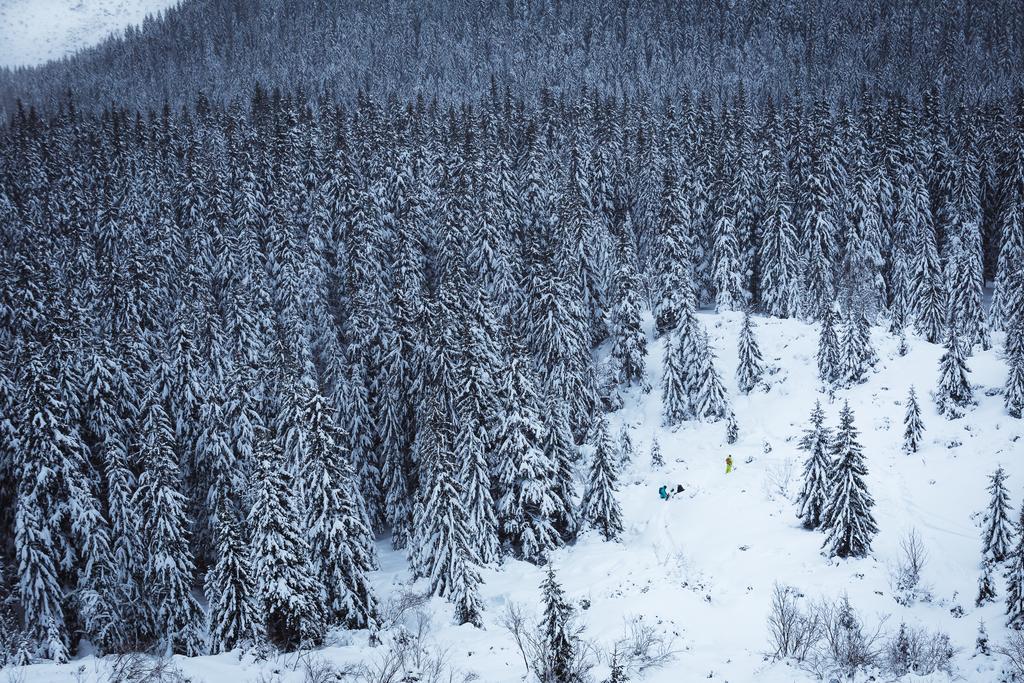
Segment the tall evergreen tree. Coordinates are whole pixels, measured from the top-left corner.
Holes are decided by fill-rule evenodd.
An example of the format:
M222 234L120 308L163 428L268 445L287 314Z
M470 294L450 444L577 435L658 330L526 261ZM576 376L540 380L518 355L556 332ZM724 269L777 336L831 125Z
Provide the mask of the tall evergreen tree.
M618 473L614 446L610 436L606 419L602 416L598 418L598 422L595 431L596 442L588 482L588 486L582 502L582 517L589 526L599 531L607 541L615 540L622 531L622 522L620 506L616 496Z
M572 628L572 608L565 599L564 592L557 580L553 568L549 565L545 579L541 584L542 598L544 609L541 625L542 639L542 658L537 675L542 683L582 683L576 668L579 644L577 635Z
M904 442L903 447L906 452L911 453L916 453L921 443L923 428L923 424L921 420L921 411L913 385L909 390L907 400L904 422Z
M831 306L826 308L821 319L817 356L818 378L827 385L832 384L841 378L841 364L839 344L836 328L836 316L834 310Z
M1006 574L1007 586L1006 606L1007 626L1016 630L1024 629L1024 505L1016 527L1017 543L1009 556L1009 566Z
M1009 516L1010 510L1009 496L1005 484L1007 476L1001 466L988 478L990 482L987 489L990 495L990 501L984 519L982 534L982 552L984 561L999 563L1003 562L1010 556L1013 532L1012 523Z
M629 241L626 237L620 237L617 251L618 263L614 279L614 303L611 315L612 348L611 353L616 362L619 373L619 379L623 384L643 383L646 351L646 338L641 325L641 314L640 287L635 256Z
M832 466L832 462L829 450L831 442L831 431L824 423L825 417L820 401L817 401L810 417L811 425L805 432L800 444L800 448L808 452L803 471L803 485L797 499L798 515L806 529L816 529L821 525L823 513L828 504L829 494L829 479Z
M738 353L739 361L736 372L738 385L742 393L748 393L758 385L764 370L763 365L763 359L754 332L754 327L750 313L745 313L738 341Z
M156 397L150 397L144 421L144 436L141 458L144 468L139 480L134 500L140 515L140 527L147 554L143 572L155 633L164 652L194 656L201 651L200 632L203 611L192 594L195 567L189 541L186 501L179 489L180 478L174 450L174 431L161 403Z
M950 330L945 352L939 361L939 382L934 395L939 412L949 419L955 419L963 416L963 411L972 401L973 393L968 378L969 369L966 363L961 342L955 330Z
M250 554L256 598L263 621L261 627L271 642L287 650L313 646L322 641L325 625L325 592L310 561L310 553L293 488L294 482L280 445L268 431L259 435L255 457L256 461L255 484L248 520L251 531Z
M878 531L871 509L875 504L867 490L864 479L867 473L860 444L857 440L858 434L853 422L854 416L848 404L844 404L831 450L832 466L829 473L828 499L821 516L821 526L826 536L825 545L831 557L864 557L871 551L871 539Z
M253 646L260 643L259 618L254 597L254 587L249 559L246 555L244 539L234 514L225 502L217 515L216 536L216 563L206 577L205 590L209 604L210 622L210 650L215 654L239 647Z

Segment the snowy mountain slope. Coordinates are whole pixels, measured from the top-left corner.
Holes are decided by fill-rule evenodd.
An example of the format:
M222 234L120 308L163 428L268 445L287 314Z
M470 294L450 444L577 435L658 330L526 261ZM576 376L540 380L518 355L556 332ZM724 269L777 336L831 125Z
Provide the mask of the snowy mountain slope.
M69 55L81 49L98 43L108 36L130 25L140 24L146 17L177 4L178 0L0 0L0 66L16 67L37 65Z
M699 680L778 683L815 680L786 664L766 662L767 618L774 581L795 585L808 599L845 594L870 625L888 613L887 632L894 632L902 621L948 632L957 647L960 681L996 681L1002 665L998 657L972 657L979 618L984 620L993 644L1003 642L1003 580L997 577L998 601L981 609L974 608L980 549L979 532L971 517L986 507L986 478L999 463L1007 469L1015 508L1024 502L1024 447L1019 440L1024 424L1004 415L1000 395L986 396L986 389L1002 387L1006 370L997 347L969 359L977 405L961 420L948 421L937 415L929 394L935 383L941 348L911 336L909 356L897 356L897 340L877 327L871 336L880 361L866 383L822 399L831 427L845 398L849 400L861 435L879 529L870 559L830 561L820 554L822 534L801 530L791 502L772 489L792 464L788 495L796 494L803 454L796 446L817 394L815 327L792 320L758 319L757 337L772 374L765 376L770 391L739 396L734 377L740 314L700 315L709 332L740 428L739 442L726 446L723 423L689 423L674 433L661 428L659 382L664 342L651 342L647 362L651 394L633 393L613 420L632 424L637 456L621 477L620 495L626 527L621 543L605 543L591 532L574 546L555 553L553 560L568 595L582 610L588 638L605 648L623 633L624 620L634 615L677 637L678 656L670 666L631 679L659 683ZM537 611L543 569L512 560L484 571L485 629L450 626L450 605L433 599L433 643L447 648L453 664L492 683L522 681L524 664L499 619L507 602L520 602ZM303 680L302 662L293 655L265 663L225 655L176 661L195 681ZM894 603L888 568L897 559L901 536L912 527L919 531L930 557L923 573L934 600L905 608ZM913 456L901 452L904 403L909 386L917 386L926 431L922 450ZM381 542L382 569L373 576L382 597L407 586L406 561ZM337 634L334 645L318 653L334 662L353 662L377 656L362 634ZM46 664L30 667L28 681L69 681L76 667L85 666L85 680L102 679L104 665L88 658L62 667ZM655 472L648 464L648 446L656 435L667 465ZM684 495L663 503L656 494L660 484L684 484ZM732 452L737 470L725 476L723 458ZM608 670L603 664L595 671L600 681ZM948 680L937 676L912 680Z

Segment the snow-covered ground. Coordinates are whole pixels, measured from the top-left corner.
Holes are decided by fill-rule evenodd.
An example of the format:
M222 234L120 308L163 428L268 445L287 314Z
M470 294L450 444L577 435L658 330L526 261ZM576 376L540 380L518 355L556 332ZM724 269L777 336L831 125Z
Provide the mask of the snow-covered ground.
M810 682L814 678L784 663L769 663L764 654L768 644L766 619L775 581L797 586L809 599L846 594L869 623L888 613L887 631L894 632L901 621L948 632L958 648L959 681L997 681L1003 664L999 657L973 657L978 620L983 618L994 646L1005 640L1003 579L997 576L998 602L979 609L974 606L979 571L980 539L973 515L985 509L987 477L1000 463L1007 469L1015 508L1024 502L1024 448L1019 441L1024 424L1005 415L1000 395L986 396L986 390L1002 387L1006 368L1000 356L1001 334L994 349L968 359L978 404L962 419L950 422L938 416L929 395L935 384L941 348L911 336L909 356L897 356L897 340L878 327L872 333L880 361L866 383L837 393L834 402L817 392L816 328L797 321L757 318L757 336L772 373L765 376L769 391L739 396L734 376L740 314L700 315L708 328L740 427L740 441L726 446L725 423L691 423L674 432L661 428L659 383L663 343L650 343L648 363L651 394L633 393L613 421L633 425L637 457L621 478L620 493L626 528L620 543L603 543L593 532L552 558L569 598L579 606L588 637L605 648L622 635L625 620L637 616L676 637L677 656L671 664L632 680L665 683L699 680L774 683ZM800 529L793 505L778 489L790 470L789 497L798 490L803 455L796 442L818 397L822 398L831 427L845 398L849 399L862 440L879 529L870 559L832 561L820 555L821 534ZM489 683L522 681L522 658L498 620L510 600L538 611L542 568L508 560L503 566L484 570L485 629L450 625L450 607L440 599L431 601L434 644L448 649L452 663ZM259 663L229 655L178 660L178 665L194 681L304 680L296 656ZM934 600L907 608L895 603L888 568L897 560L901 536L916 528L929 552L923 576ZM924 447L914 456L901 452L904 403L910 385L917 386L925 425ZM390 550L385 540L380 546L382 569L373 579L383 597L409 587L404 557ZM60 667L48 664L31 667L28 682L67 681L83 666L83 680L102 679L103 666L87 657ZM338 663L375 657L363 634L336 634L335 643L317 654ZM654 472L648 462L649 443L657 435L667 464ZM657 495L660 484L684 484L685 494L664 503ZM732 452L737 469L726 476L723 461ZM914 682L949 680L945 675L913 678ZM599 681L608 667L595 669Z
M0 0L0 66L34 66L71 54L81 49L98 43L108 36L130 25L138 25L149 15L178 4L178 0Z

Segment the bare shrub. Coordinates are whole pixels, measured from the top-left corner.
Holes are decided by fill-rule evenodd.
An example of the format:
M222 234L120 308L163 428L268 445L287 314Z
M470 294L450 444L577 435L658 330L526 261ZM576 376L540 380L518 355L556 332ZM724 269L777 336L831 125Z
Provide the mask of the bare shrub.
M1024 632L1018 631L1011 631L1008 640L1004 646L998 648L997 652L1006 658L1010 668L1010 672L1014 680L1024 680Z
M356 665L336 666L323 657L319 656L312 656L302 660L303 683L334 683L351 680L360 673L361 667Z
M549 653L545 637L537 619L526 613L522 606L516 603L508 603L504 612L500 618L500 623L512 636L522 657L527 674L531 674L544 683L564 683L554 679L548 667L552 659ZM569 665L569 683L580 683L590 680L590 671L593 667L596 653L594 646L582 638L583 627L572 617L568 624L569 637L575 644L573 661Z
M885 670L897 677L912 673L920 676L940 672L953 675L953 659L957 651L952 645L947 634L940 632L930 632L901 624L898 633L884 645L883 662Z
M617 660L628 675L638 675L648 670L664 667L675 658L676 652L673 648L676 638L659 630L639 617L632 617L626 620L624 636L616 642L613 651L617 656Z
M409 612L421 612L430 599L430 595L426 593L421 593L405 590L398 592L387 600L381 607L379 617L380 627L382 631L391 629L404 622Z
M927 586L922 583L922 574L928 558L927 552L916 529L910 529L900 541L900 554L896 565L890 568L890 583L897 603L906 607L917 601L930 602L931 594Z
M763 490L767 498L773 501L779 498L789 500L795 476L795 466L793 458L786 458L767 467L764 474Z
M819 676L836 675L852 678L859 672L877 665L879 660L879 647L886 618L882 618L876 627L869 628L850 603L848 597L844 596L836 602L820 601L815 607L821 630L821 638L807 660L811 671Z
M769 656L775 660L791 658L799 662L804 661L821 636L821 627L816 610L802 610L798 602L801 596L796 588L775 583L773 590L771 610L768 619L770 638L770 647Z
M185 679L181 671L174 663L171 657L156 657L140 653L128 653L114 656L110 658L110 669L107 680L111 683L184 683Z
M466 683L477 679L476 674L460 672L449 664L448 650L435 647L431 642L430 635L432 628L430 616L425 610L418 609L410 615L411 605L405 600L401 610L402 617L393 634L387 639L386 646L371 662L360 667L346 670L341 673L355 678L341 678L335 680L353 680L359 683L404 683L409 680L421 683Z

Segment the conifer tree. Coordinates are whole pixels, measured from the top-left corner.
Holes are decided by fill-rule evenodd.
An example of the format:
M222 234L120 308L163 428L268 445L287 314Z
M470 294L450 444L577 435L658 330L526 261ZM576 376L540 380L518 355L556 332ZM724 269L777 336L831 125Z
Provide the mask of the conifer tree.
M621 510L616 496L618 473L614 448L608 430L607 420L600 416L595 431L595 450L593 455L587 489L582 501L582 518L589 526L599 531L606 540L610 541L616 539L622 530Z
M663 335L675 329L685 311L692 311L695 301L691 240L690 234L692 218L688 196L684 193L688 175L684 170L684 180L677 179L675 170L671 163L666 165L663 182L661 221L661 243L658 258L659 286L654 307L656 333Z
M621 467L626 467L632 462L634 455L634 450L629 425L624 422L620 427L618 439L619 455L619 463Z
M1007 334L1006 360L1008 368L1004 392L1004 404L1008 414L1015 418L1021 418L1024 413L1024 344L1019 343L1024 333L1024 327L1018 321Z
M469 420L461 420L455 446L456 461L461 462L459 481L463 506L466 512L469 535L468 542L472 545L475 554L481 564L489 564L497 561L499 553L495 507L490 488L490 468L485 455L482 439Z
M870 551L872 538L878 531L871 511L874 502L867 490L864 480L867 471L864 463L861 446L857 440L858 434L853 422L854 416L848 404L844 404L831 450L832 466L829 473L828 499L822 512L821 527L827 537L823 545L832 557L865 557Z
M662 376L662 409L663 421L666 426L675 426L689 418L692 414L686 383L688 374L692 373L692 368L687 367L686 345L687 341L682 330L678 327L675 332L669 334L665 339L664 366Z
M657 439L653 438L651 442L650 453L650 464L652 468L660 468L665 465L660 445Z
M979 620L978 632L976 637L975 656L980 655L989 656L990 652L989 639L983 620Z
M294 483L279 443L265 430L257 439L255 488L248 520L251 531L250 554L256 598L262 620L261 629L272 643L286 650L314 646L322 640L325 627L325 592L310 561L309 549L293 489Z
M963 349L955 329L951 329L946 344L946 350L939 362L939 382L934 395L939 412L949 419L955 419L963 416L963 409L971 403L973 395L968 378L969 369L964 358Z
M481 580L476 567L477 559L470 544L470 530L467 525L467 513L462 504L452 456L450 451L452 434L445 426L440 401L435 397L431 408L428 445L422 456L427 458L432 469L431 488L418 521L420 525L416 535L421 545L417 550L422 565L421 572L428 579L431 593L454 603L457 623L481 624L482 605L478 593Z
M641 325L641 309L639 276L637 270L636 259L628 238L624 236L619 238L618 253L618 263L614 279L614 304L611 315L612 350L611 354L617 363L620 381L625 384L643 383L646 350L646 338Z
M764 210L764 223L759 255L761 282L761 300L766 314L777 317L790 317L799 313L799 267L796 232L792 222L790 200L788 196L789 187L781 168L776 168L767 181L768 193ZM775 160L776 167L781 166L781 160Z
M566 600L561 586L557 581L553 567L549 565L545 579L541 584L542 598L544 609L541 625L542 645L542 659L537 677L544 683L582 683L576 668L579 643L578 638L572 627L573 610Z
M824 425L825 416L820 401L817 401L810 417L811 426L805 431L800 444L800 448L808 452L803 471L803 485L797 499L798 515L806 529L816 529L821 525L823 512L828 504L829 488L829 478L832 465L829 449L831 442L831 430Z
M763 365L763 359L754 332L754 327L750 313L745 313L738 341L738 353L739 361L736 372L738 385L741 392L747 394L758 385L764 370Z
M1024 279L1021 274L1024 263L1024 229L1021 222L1020 210L1016 202L1010 199L1004 212L1001 228L1001 246L999 252L998 265L991 311L993 320L1004 329L1008 331L1024 310Z
M343 450L343 439L335 425L333 412L319 392L313 389L300 395L307 397L304 405L300 407L306 434L300 469L305 499L305 534L309 542L310 564L318 573L319 583L325 588L327 617L330 624L342 624L350 628L375 628L376 600L366 574L377 567L372 535L361 510L358 489L346 455Z
M553 525L552 515L558 507L552 498L550 484L553 468L542 449L542 425L538 415L537 396L532 374L524 357L517 351L511 351L501 390L501 418L495 437L496 478L497 486L497 516L502 537L528 561L540 561L548 551L560 545L558 535Z
M915 390L913 386L911 386L908 393L906 409L904 421L904 437L903 450L909 453L916 453L921 443L923 428L923 424L921 420L921 413Z
M729 444L735 444L739 437L739 429L735 414L732 410L729 410L726 419L726 442Z
M185 499L179 490L179 473L174 452L174 432L160 401L151 395L145 417L141 460L144 466L134 498L140 517L140 527L147 556L143 571L155 633L164 652L194 656L200 652L201 646L199 634L202 618L201 608L191 593L195 569L189 539Z
M715 421L725 417L728 409L728 401L724 385L715 366L715 356L705 331L700 329L698 339L698 346L700 350L696 358L694 378L694 388L691 393L691 403L693 407L694 414L700 419Z
M1020 518L1016 527L1017 542L1008 559L1009 567L1006 574L1007 586L1006 608L1007 626L1016 630L1024 629L1024 506L1022 506Z
M210 622L210 649L213 654L232 650L237 647L251 646L260 642L259 621L254 598L254 588L250 564L245 552L245 546L239 524L225 502L217 514L216 535L216 563L206 577L205 590L209 604Z
M555 506L552 516L553 524L564 541L568 542L575 538L579 527L579 516L576 489L574 481L574 466L578 456L578 449L572 438L566 406L556 398L554 393L549 393L548 404L545 414L543 448L546 459L552 464L553 472L550 484L552 500Z
M715 240L714 250L713 280L716 293L715 301L716 311L734 311L742 302L741 274L739 260L739 247L734 213L735 209L725 195L728 190L723 188L720 192L723 196L719 199L717 211L718 215L714 227Z
M917 247L916 292L915 318L917 331L930 343L938 343L945 330L946 286L940 263L934 231L929 223L921 226Z
M818 376L821 381L827 385L835 383L841 377L841 368L838 337L836 331L836 316L833 308L829 306L824 311L821 322L817 355Z
M870 339L870 326L866 316L862 313L855 314L851 313L846 322L840 362L842 367L841 376L844 381L853 384L863 381L867 370L875 363L875 356Z
M988 603L994 602L997 594L992 577L991 565L988 561L983 561L982 566L982 572L979 577L978 586L978 592L975 603L978 608Z
M982 534L982 541L983 557L985 562L1001 563L1009 557L1011 550L1013 530L1009 515L1011 509L1005 483L1007 477L1002 467L998 467L996 471L989 477L990 482L987 490L990 494L990 501L984 519Z

